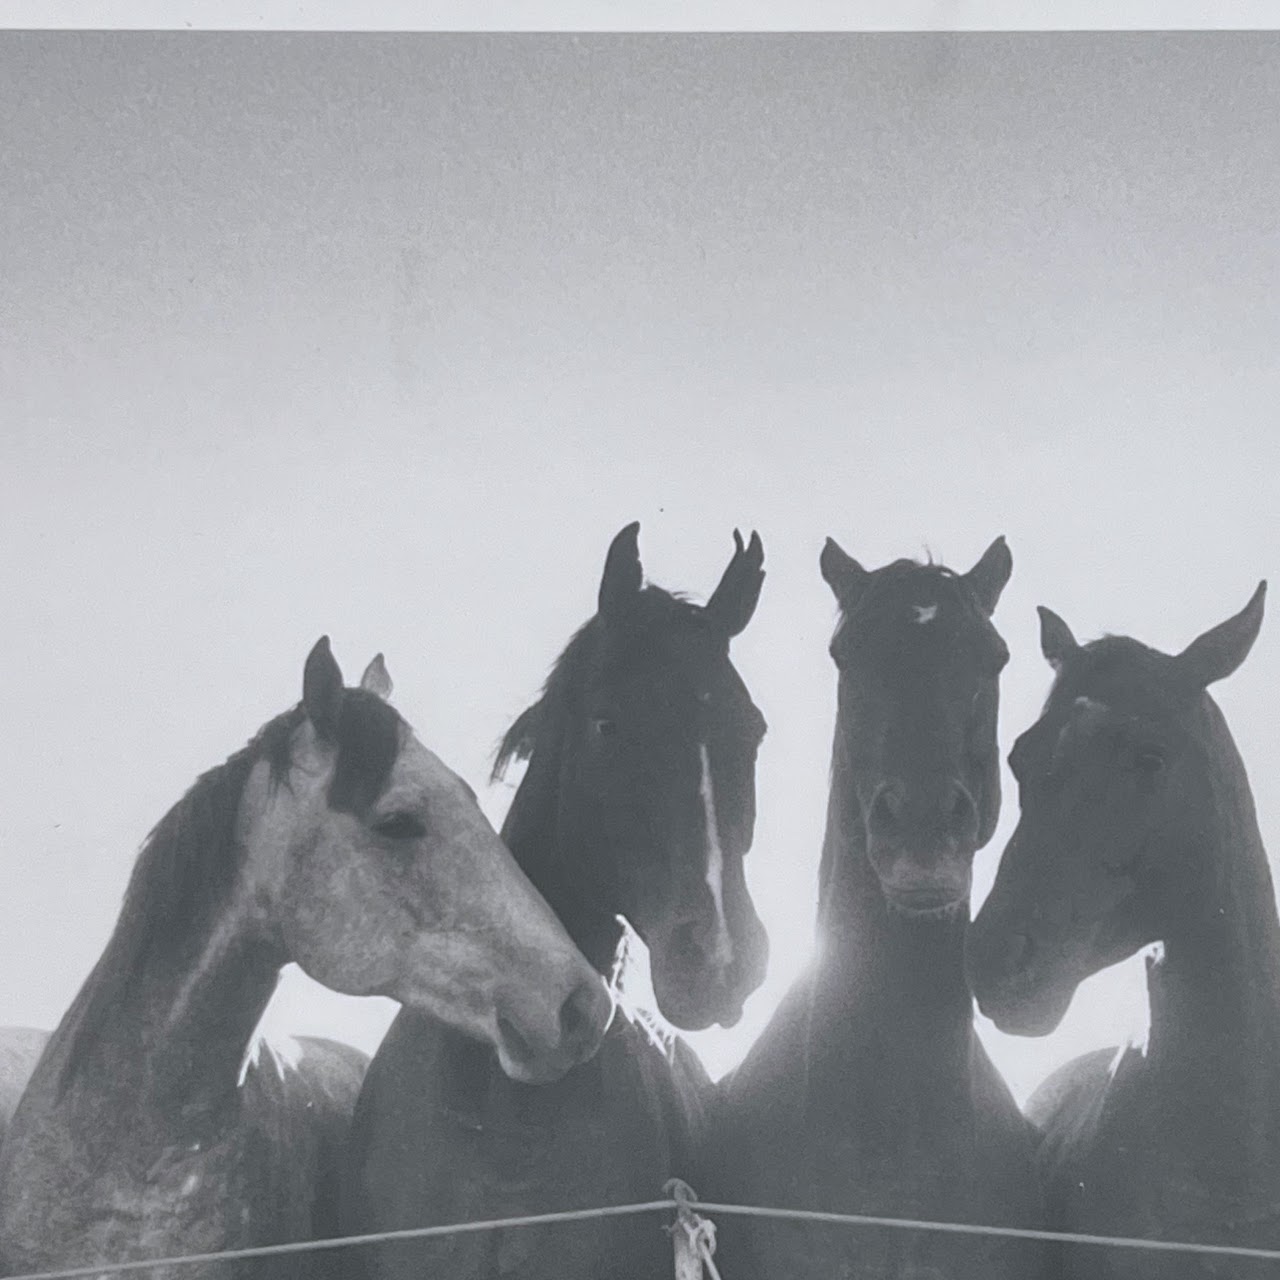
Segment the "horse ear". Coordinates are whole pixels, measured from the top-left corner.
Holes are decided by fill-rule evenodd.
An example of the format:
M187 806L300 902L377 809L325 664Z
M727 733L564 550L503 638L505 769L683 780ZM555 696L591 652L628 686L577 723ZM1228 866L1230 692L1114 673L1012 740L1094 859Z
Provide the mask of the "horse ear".
M1037 610L1040 621L1040 641L1043 655L1055 671L1060 670L1065 660L1079 648L1078 644L1067 623L1058 615L1046 607L1038 605Z
M308 717L320 738L332 738L336 731L344 688L342 673L331 651L329 638L326 634L315 643L306 661L303 684L303 703Z
M745 550L740 532L734 529L735 551L718 585L706 604L705 611L731 638L740 634L749 623L757 606L765 575L763 569L763 548L759 534L753 531Z
M870 573L844 551L832 538L827 537L820 558L820 571L841 607L847 610L855 605L870 577Z
M393 684L385 663L384 654L378 653L369 663L361 678L360 687L385 701L389 699L393 689Z
M603 615L615 613L640 591L644 579L638 549L638 538L640 523L636 521L623 528L614 538L609 548L598 595L598 611Z
M1243 610L1198 637L1176 659L1179 668L1185 677L1201 688L1230 675L1243 663L1258 635L1263 618L1267 582L1261 581Z
M1000 536L995 539L975 565L964 575L964 579L976 596L980 606L988 617L993 614L1002 592L1008 581L1012 571L1012 558L1004 537Z

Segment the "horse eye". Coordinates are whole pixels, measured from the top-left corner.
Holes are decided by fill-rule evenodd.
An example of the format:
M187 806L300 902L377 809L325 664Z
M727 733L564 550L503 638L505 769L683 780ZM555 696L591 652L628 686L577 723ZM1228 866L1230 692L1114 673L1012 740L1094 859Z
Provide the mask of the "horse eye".
M1166 763L1164 753L1158 748L1150 747L1140 748L1135 752L1133 762L1135 767L1139 772L1150 775L1158 774L1164 767Z
M411 813L398 812L385 817L374 824L373 829L377 834L392 840L403 840L420 838L426 834L425 826L421 819Z
M608 737L612 736L616 733L617 727L615 720L605 718L596 718L592 720L592 728L595 734L601 737Z

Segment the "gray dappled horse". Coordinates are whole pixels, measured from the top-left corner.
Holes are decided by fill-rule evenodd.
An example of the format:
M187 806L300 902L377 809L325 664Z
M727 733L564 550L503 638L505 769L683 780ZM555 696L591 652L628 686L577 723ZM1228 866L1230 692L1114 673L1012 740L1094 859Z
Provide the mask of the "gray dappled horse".
M379 655L359 689L346 689L325 637L306 660L303 703L269 722L246 748L200 778L150 835L136 863L119 920L105 951L50 1041L12 1120L0 1159L0 1253L10 1273L249 1247L336 1235L336 1164L367 1060L353 1048L323 1040L299 1040L296 1055L253 1040L254 1030L288 961L338 992L390 995L496 1047L504 1069L522 1080L552 1079L595 1051L610 1015L609 994L482 816L468 787L425 748L385 700L391 686ZM343 1272L338 1253L151 1271L147 1275L173 1277L306 1277Z

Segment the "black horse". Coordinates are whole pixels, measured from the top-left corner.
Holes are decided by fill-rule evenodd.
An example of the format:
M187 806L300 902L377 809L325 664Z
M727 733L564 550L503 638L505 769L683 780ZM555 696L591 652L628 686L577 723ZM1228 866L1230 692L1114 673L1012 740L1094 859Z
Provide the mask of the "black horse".
M811 971L796 984L743 1064L722 1086L722 1105L699 1189L706 1198L817 1210L1025 1227L1041 1225L1028 1127L977 1039L962 965L973 855L994 833L1000 802L997 726L998 677L1009 655L990 618L1012 567L1004 540L997 540L968 574L903 560L869 573L829 539L820 560L822 572L840 604L841 618L831 649L840 675L827 828L820 873L819 954ZM1038 1274L1039 1246L1005 1240L883 1229L868 1231L755 1219L720 1223L724 1275L771 1277L1026 1280Z
M554 667L541 698L518 719L501 745L496 769L521 756L530 761L501 834L582 950L604 974L613 970L625 919L648 945L659 1012L681 1029L733 1024L765 973L766 941L746 888L742 862L754 830L754 769L765 724L729 658L729 644L754 613L763 580L761 542L741 543L705 607L643 583L635 524L619 532L608 552L596 614L574 637ZM653 1199L671 1175L687 1175L710 1084L692 1052L638 1018L619 1016L596 1057L552 1085L517 1086L502 1073L489 1049L407 1010L399 1015L368 1072L353 1131L345 1226L355 1233ZM615 1275L669 1277L672 1245L652 1216L367 1248L358 1262L368 1276L488 1280L499 1273L529 1280L598 1280Z
M995 885L971 931L968 960L971 980L982 1007L1004 1031L1035 1036L1056 1028L1083 979L1155 942L1164 954L1148 964L1150 1026L1145 1045L1089 1054L1060 1068L1032 1098L1028 1114L1045 1132L1038 1149L1052 1223L1064 1230L1276 1249L1280 1244L1280 938L1272 879L1243 763L1207 686L1233 673L1247 655L1263 622L1263 585L1243 611L1171 656L1119 635L1079 646L1061 618L1042 609L1042 649L1058 673L1043 715L1017 742L1009 759L1022 796L1020 821L1004 853ZM1062 1275L1107 1279L1275 1276L1275 1263L1073 1245L1064 1250Z

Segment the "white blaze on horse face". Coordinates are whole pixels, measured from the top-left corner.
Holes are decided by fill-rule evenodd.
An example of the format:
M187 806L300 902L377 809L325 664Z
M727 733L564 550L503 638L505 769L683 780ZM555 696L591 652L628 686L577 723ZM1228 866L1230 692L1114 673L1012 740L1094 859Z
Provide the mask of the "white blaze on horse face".
M915 615L915 622L920 625L925 625L931 622L936 618L938 611L938 606L936 603L931 605L912 605Z
M732 962L733 948L724 906L724 857L719 832L709 754L705 743L699 743L700 775L699 791L703 806L707 859L706 882L711 892L716 914L714 951L709 958L717 967L726 968Z

